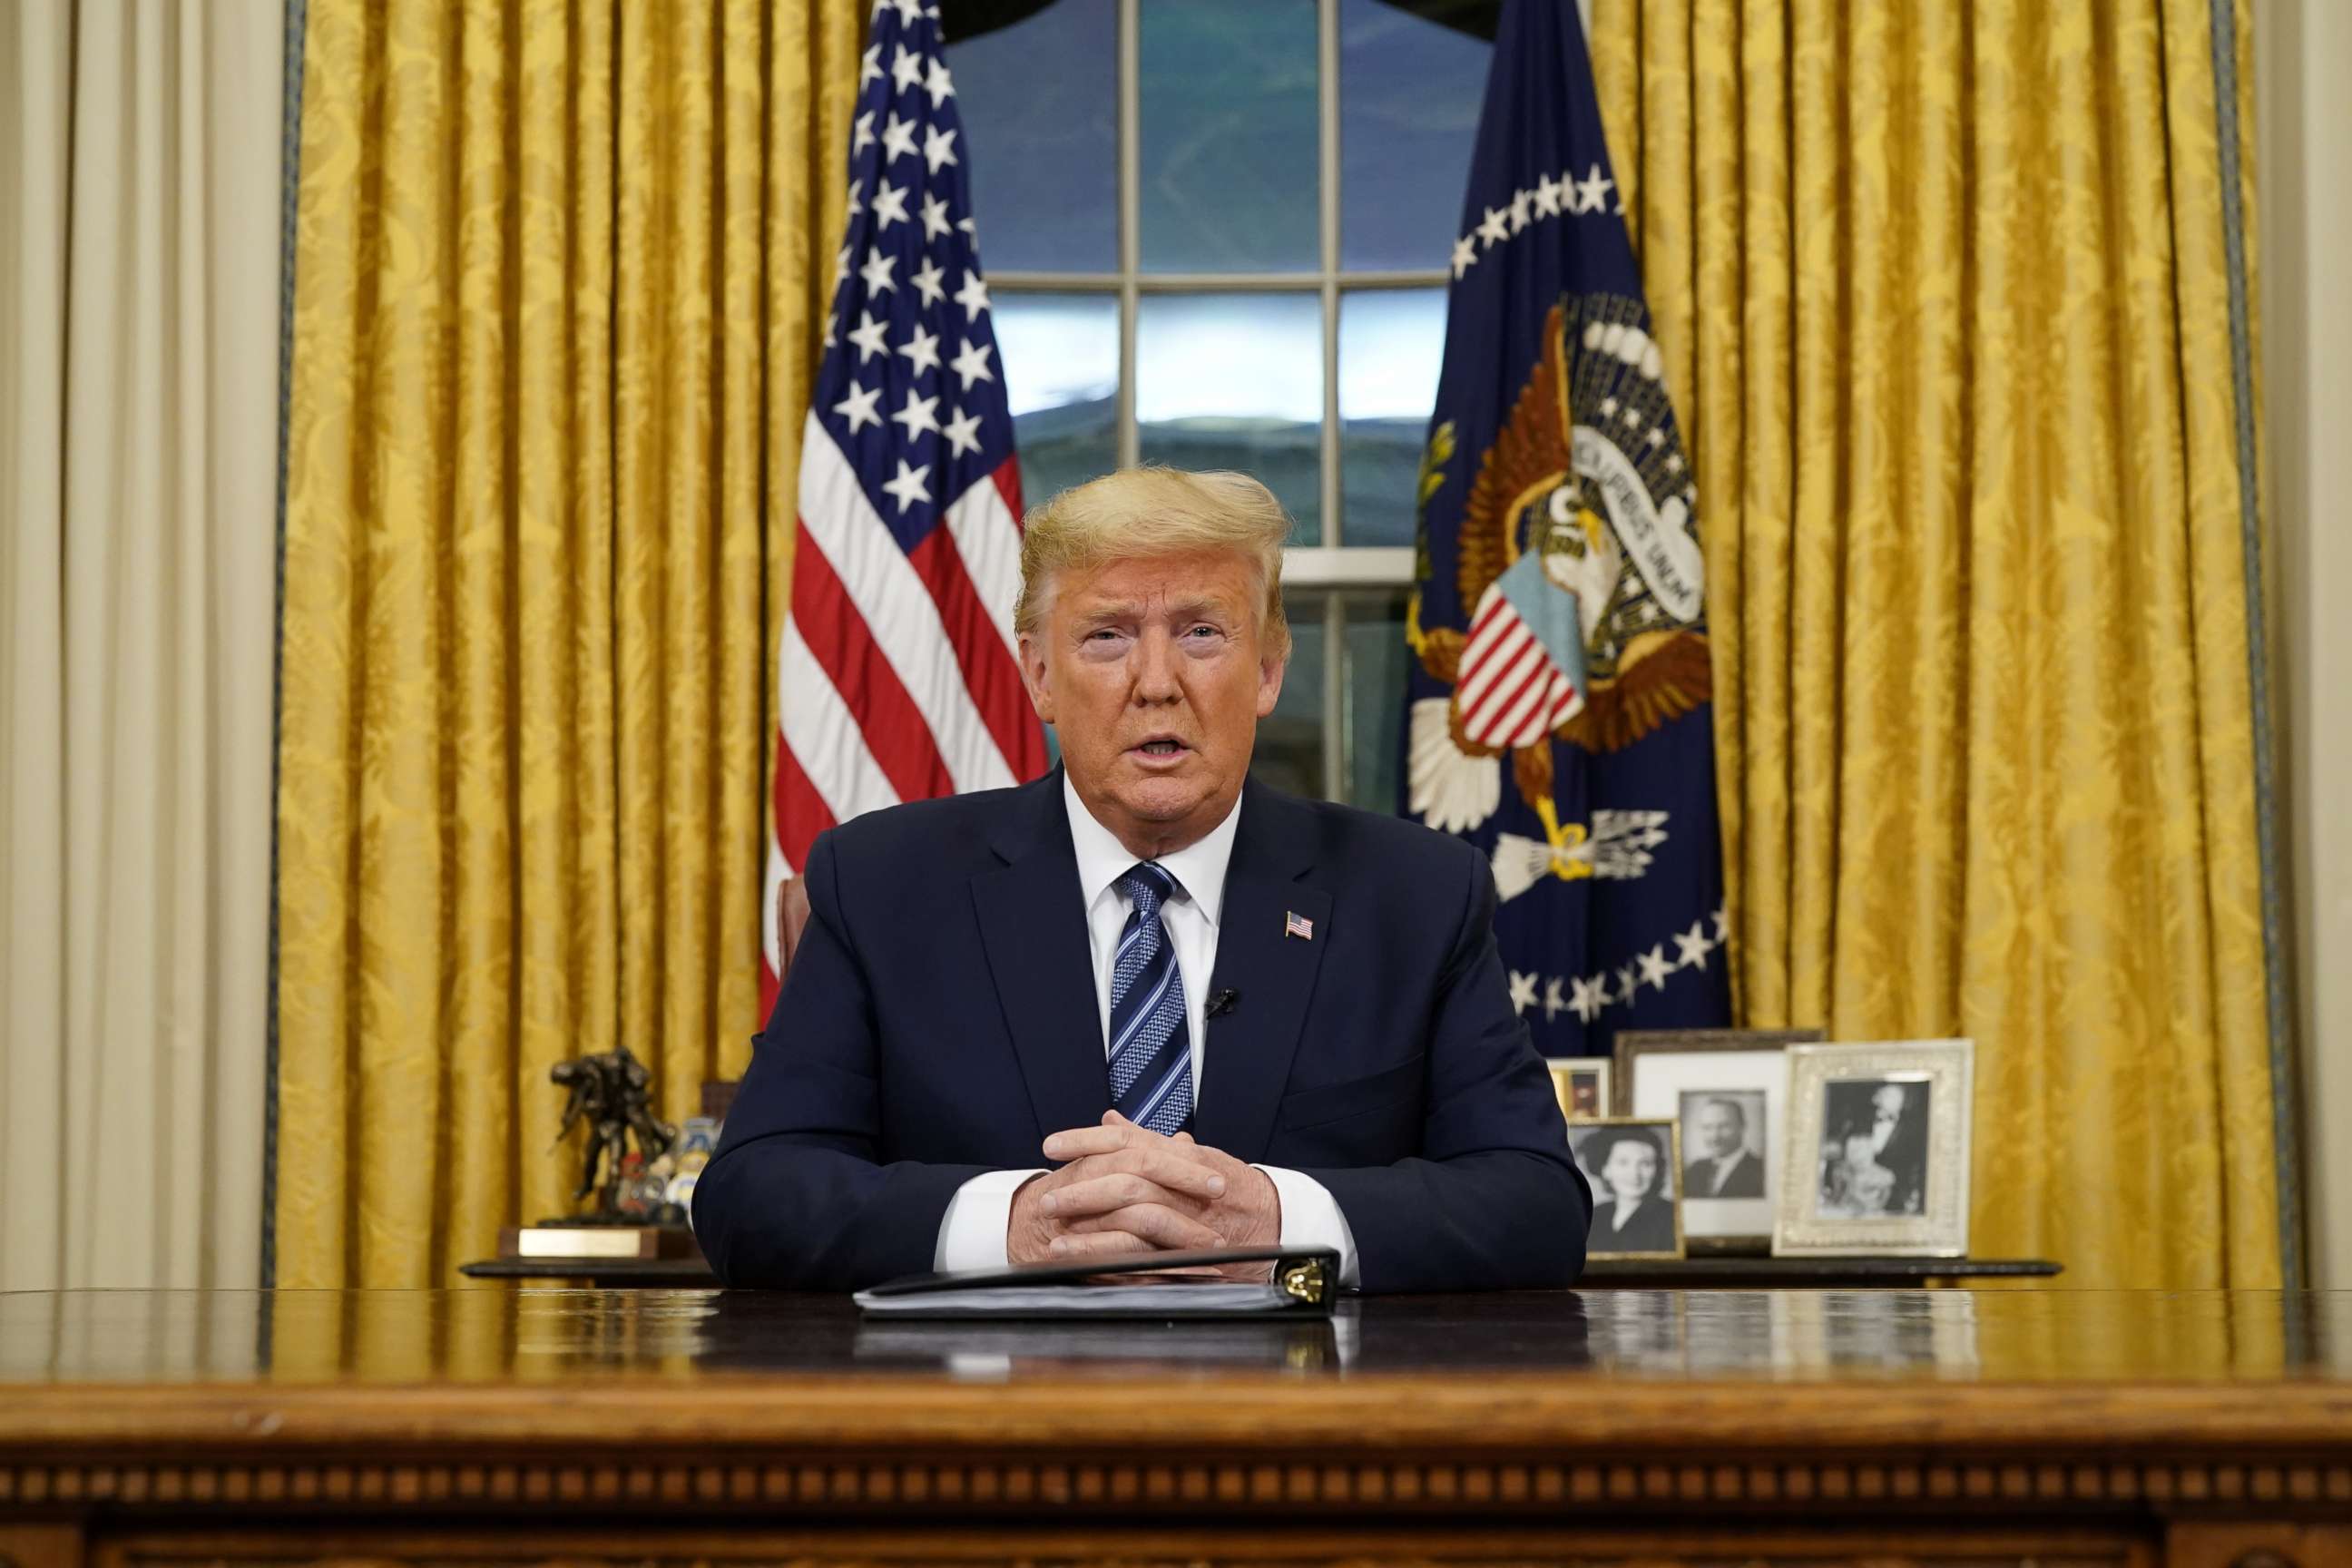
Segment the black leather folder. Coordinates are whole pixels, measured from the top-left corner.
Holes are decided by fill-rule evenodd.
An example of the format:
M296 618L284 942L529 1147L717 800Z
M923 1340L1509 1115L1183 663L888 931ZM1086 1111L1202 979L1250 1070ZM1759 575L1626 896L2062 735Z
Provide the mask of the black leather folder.
M1328 1248L1260 1247L1188 1252L1156 1252L1070 1263L1049 1263L902 1278L857 1293L854 1300L867 1316L908 1319L1087 1320L1136 1319L1205 1321L1307 1315L1328 1316L1338 1291L1339 1254ZM1245 1263L1269 1265L1264 1279L1235 1279L1192 1270Z

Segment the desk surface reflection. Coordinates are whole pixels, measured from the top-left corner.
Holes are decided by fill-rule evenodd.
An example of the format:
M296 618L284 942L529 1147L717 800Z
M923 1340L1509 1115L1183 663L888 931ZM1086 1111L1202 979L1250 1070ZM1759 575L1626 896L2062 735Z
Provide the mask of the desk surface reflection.
M1958 1383L2352 1380L2352 1293L1895 1290L1748 1292L1580 1291L1349 1299L1331 1321L1141 1325L864 1323L845 1299L757 1292L467 1289L426 1291L90 1291L0 1294L0 1384L467 1384L639 1378L693 1381L748 1374L882 1374L895 1377L1143 1379L1192 1375L1488 1377L1497 1373L1670 1381L1927 1379Z

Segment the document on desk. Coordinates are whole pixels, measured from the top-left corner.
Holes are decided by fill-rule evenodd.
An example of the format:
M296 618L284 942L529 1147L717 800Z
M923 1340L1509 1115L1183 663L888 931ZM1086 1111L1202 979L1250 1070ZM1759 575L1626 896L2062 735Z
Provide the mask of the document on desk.
M1071 1264L1055 1263L909 1277L856 1293L855 1300L866 1315L909 1319L1103 1319L1209 1320L1303 1314L1329 1315L1340 1259L1334 1249L1241 1248L1181 1253L1150 1253ZM1236 1279L1211 1271L1237 1264L1268 1264L1266 1278Z

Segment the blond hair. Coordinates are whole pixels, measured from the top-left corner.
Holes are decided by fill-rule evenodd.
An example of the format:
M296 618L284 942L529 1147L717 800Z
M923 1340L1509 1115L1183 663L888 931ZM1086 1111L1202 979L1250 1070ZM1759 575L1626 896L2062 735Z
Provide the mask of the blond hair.
M1219 550L1237 552L1249 560L1264 586L1260 630L1265 650L1286 660L1291 648L1280 584L1283 546L1290 529L1289 518L1266 487L1249 475L1228 470L1193 472L1147 465L1113 472L1060 492L1026 514L1021 554L1022 586L1014 611L1014 628L1021 635L1034 635L1049 605L1055 578L1067 569L1087 570L1118 559L1159 557Z

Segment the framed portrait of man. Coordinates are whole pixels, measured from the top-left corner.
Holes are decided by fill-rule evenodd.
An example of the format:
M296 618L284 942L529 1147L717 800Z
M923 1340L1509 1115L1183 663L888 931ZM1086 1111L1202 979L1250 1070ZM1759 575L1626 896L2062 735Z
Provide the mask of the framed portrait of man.
M1677 1177L1680 1164L1679 1127L1672 1118L1612 1118L1570 1123L1570 1145L1593 1194L1593 1215L1588 1240L1587 1258L1678 1258L1685 1255Z
M1612 1113L1612 1061L1606 1058L1558 1058L1546 1060L1563 1114L1570 1121L1601 1119Z
M1819 1030L1739 1030L1624 1031L1614 1041L1620 1114L1675 1119L1683 1152L1678 1173L1686 1247L1691 1253L1762 1254L1769 1250L1787 1080L1786 1047L1820 1039Z
M1955 1039L1790 1047L1787 1153L1776 1192L1773 1252L1780 1256L1883 1255L1959 1257L1967 1255L1973 1062L1973 1042Z

